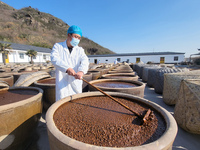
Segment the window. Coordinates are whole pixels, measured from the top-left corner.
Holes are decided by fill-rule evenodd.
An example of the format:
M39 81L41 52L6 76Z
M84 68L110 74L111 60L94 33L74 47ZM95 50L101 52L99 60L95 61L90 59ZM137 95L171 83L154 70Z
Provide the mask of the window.
M174 61L178 61L178 56L174 56Z
M19 55L20 59L24 59L24 53L19 53Z
M43 59L47 60L46 59L46 55L43 55Z
M140 57L136 58L136 63L139 63L140 62L140 58L138 58Z
M33 59L36 59L36 56L33 56Z

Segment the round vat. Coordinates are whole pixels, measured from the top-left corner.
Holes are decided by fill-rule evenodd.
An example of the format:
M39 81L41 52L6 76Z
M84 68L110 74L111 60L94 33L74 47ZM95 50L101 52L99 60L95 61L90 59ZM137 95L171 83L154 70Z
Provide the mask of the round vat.
M103 74L101 78L106 79L117 79L126 80L130 80L137 81L138 80L138 76L137 75L125 74L105 74L104 76Z
M92 80L96 80L96 79L100 78L101 74L100 71L96 70L88 70L88 73L92 73Z
M42 101L41 103L42 95L43 91L41 89L33 87L15 87L8 89L8 88L0 90L0 118L1 122L0 125L0 149L12 150L15 149L25 149L26 146L30 144L32 136L38 124L38 122L41 116L42 110Z
M32 69L37 71L41 69L40 68L39 66L36 66L32 68Z
M39 70L40 71L44 71L49 73L50 71L50 69L45 66L41 66Z
M133 72L123 72L124 75L136 75L136 73L132 71ZM117 71L108 71L108 74L123 74Z
M100 77L108 72L108 69L98 68L94 69L100 72Z
M50 78L48 78L37 81L34 82L34 86L37 87L41 88L43 91L43 98L42 96L43 106L46 111L56 100L55 99L55 88L56 82L54 77Z
M111 74L116 73L133 73L133 70L117 70L113 69L113 70L107 72Z
M145 84L141 82L137 81L126 80L116 79L100 79L96 80L90 81L90 83L104 91L120 92L135 95L140 97L144 97L144 94ZM89 85L89 90L91 91L95 91L97 90L93 87Z
M32 67L27 67L26 66L25 71L32 71Z
M138 121L136 116L120 105L116 103L110 99L99 92L89 92L74 95L63 99L53 104L48 110L46 116L48 134L51 150L79 149L96 150L142 150L147 149L164 150L168 150L172 149L172 145L176 136L177 132L177 126L176 122L171 114L163 108L156 104L145 99L135 96L129 94L112 92L108 92L108 94L116 98L123 99L126 104L134 103L134 107L132 104L130 107L135 108L135 111L145 111L149 108L154 111L147 123L140 125L135 123ZM138 139L144 140L140 138L139 134L143 133L144 130L148 134L152 132L149 139L147 136L145 142L139 145L136 141L135 147L131 140L137 141ZM158 125L157 128L153 128L150 132L150 129L152 121L156 121L157 118ZM106 101L100 103L94 99L94 104L92 98L101 98ZM65 110L66 106L73 106L72 109L75 108L73 111L68 110L67 113ZM93 137L99 141L103 142L96 142L90 143L91 138L89 137ZM71 116L79 118L69 122ZM63 129L73 130L73 132L64 132ZM130 136L127 131L133 131ZM72 123L72 125L68 126L64 124ZM79 141L79 137L83 137L83 141L81 138ZM115 141L116 139L116 144L111 144ZM99 146L104 144L109 146ZM123 146L119 146L120 142ZM82 130L84 134L80 133ZM96 101L99 104L95 104ZM85 113L88 116L84 116ZM77 134L78 138L75 138ZM153 118L152 116L157 116ZM91 123L94 125L89 125ZM139 130L134 130L136 128ZM58 113L61 112L61 115ZM125 143L122 142L125 140ZM62 115L63 109L64 111Z
M27 73L37 72L39 70L26 70L28 71L24 70L20 70L19 73L24 73L22 74Z
M3 74L0 75L0 80L3 81L7 82L11 88L12 85L13 87L14 82L14 78L13 75Z
M107 74L109 70L109 68L104 68L106 67L102 68L103 72L103 74Z
M116 68L112 70L115 71L120 71L120 70L124 71L128 70L126 71L134 71L130 68L126 68L120 67L122 68Z
M0 80L0 89L7 88L9 87L9 84L7 82L3 81Z
M115 68L117 69L128 70L133 69L128 65L121 65L117 67Z
M10 71L11 73L11 68L3 68L3 72L9 73Z
M89 82L92 81L92 73L87 73L83 75L83 79L84 79ZM84 82L83 81L82 88L83 93L84 92L88 92L89 88L88 84Z
M14 83L18 80L21 75L30 73L32 73L28 71L24 71L22 72L18 72L12 73L14 79Z

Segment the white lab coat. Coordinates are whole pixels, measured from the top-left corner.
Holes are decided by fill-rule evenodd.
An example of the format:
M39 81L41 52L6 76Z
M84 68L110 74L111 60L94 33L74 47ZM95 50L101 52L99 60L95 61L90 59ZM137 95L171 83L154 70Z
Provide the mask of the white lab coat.
M54 66L55 66L56 70L56 101L68 96L79 93L82 93L82 85L83 81L78 79L75 79L74 77L67 74L66 71L69 68L73 68L76 73L80 71L82 71L84 74L87 73L89 64L88 58L85 53L83 48L78 46L73 47L71 54L70 53L67 46L66 41L60 43L56 43L52 49L51 56L51 61Z

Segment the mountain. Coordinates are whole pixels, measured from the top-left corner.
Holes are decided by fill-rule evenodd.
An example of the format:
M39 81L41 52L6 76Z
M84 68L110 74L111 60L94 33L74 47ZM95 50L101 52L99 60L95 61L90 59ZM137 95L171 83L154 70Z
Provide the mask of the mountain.
M67 31L69 27L69 25L61 20L62 19L57 18L50 14L42 12L29 6L18 10L0 1L0 40L15 43L30 45L42 47L51 48L56 42L60 42L66 40L67 36ZM79 45L80 46L84 48L87 55L102 54L114 54L114 52L106 48L83 36Z

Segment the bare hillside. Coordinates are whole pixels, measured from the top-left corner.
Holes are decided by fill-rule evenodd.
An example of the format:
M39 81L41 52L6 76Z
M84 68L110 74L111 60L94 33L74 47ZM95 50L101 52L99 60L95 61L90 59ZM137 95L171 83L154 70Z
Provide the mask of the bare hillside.
M41 47L52 48L53 44L57 42L60 42L66 40L67 36L67 30L69 27L69 25L61 20L61 19L55 17L50 14L42 12L36 9L30 7L23 8L19 10L16 9L0 1L0 40L10 42L22 44L32 45ZM105 48L98 44L87 38L83 37L80 43L80 47L81 45L85 50L86 54L90 55L97 54L111 54L115 53L109 50L110 49Z

